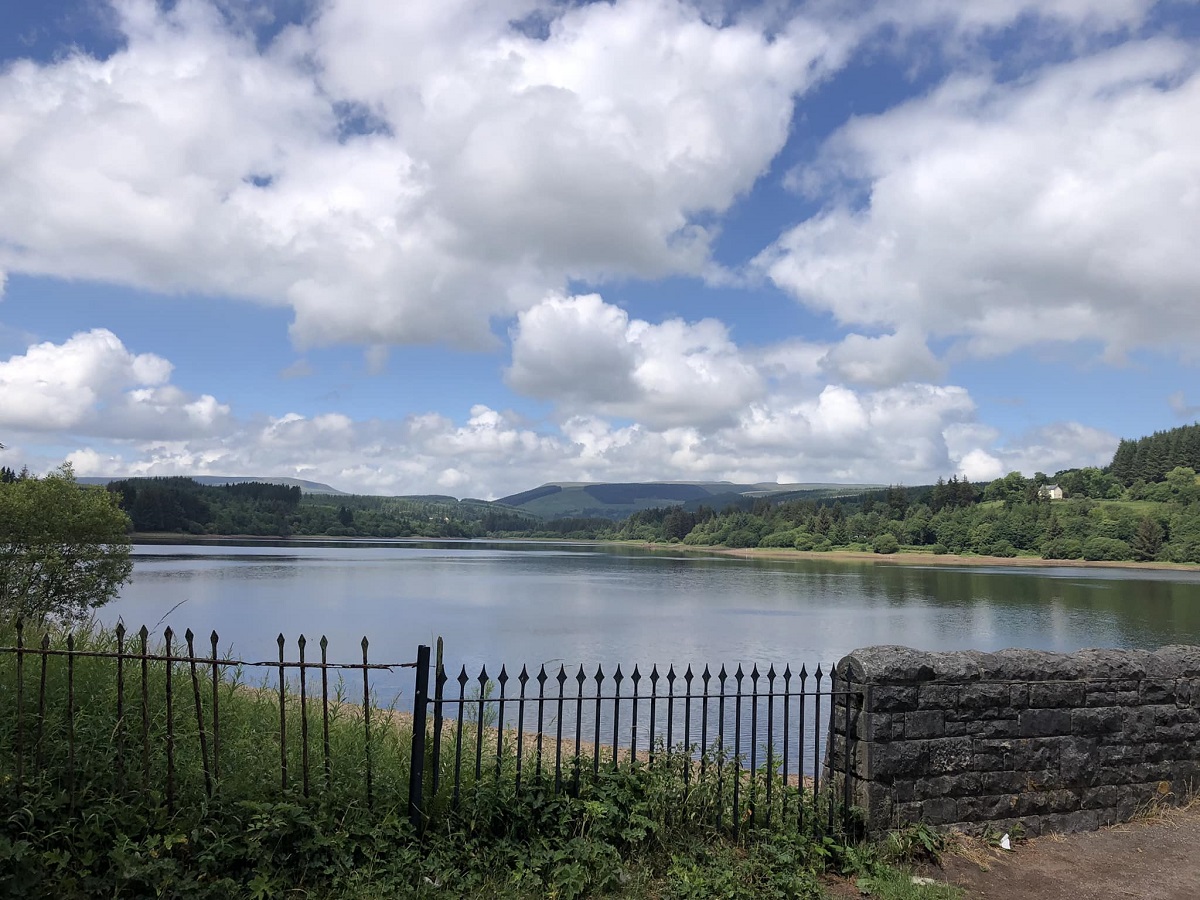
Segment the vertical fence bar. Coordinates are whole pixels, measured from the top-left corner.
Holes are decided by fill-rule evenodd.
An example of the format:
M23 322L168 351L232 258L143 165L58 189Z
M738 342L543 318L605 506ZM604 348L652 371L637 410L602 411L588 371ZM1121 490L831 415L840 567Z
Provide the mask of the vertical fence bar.
M423 832L425 822L423 793L426 744L426 723L428 710L429 690L430 651L429 645L419 645L417 651L414 696L412 742L409 778L409 818L414 829L419 833Z
M813 778L814 825L819 829L820 760L820 729L821 707L821 683L823 675L820 664L814 672L814 690L813 694L814 708L813 735L814 739L813 760L814 771Z
M560 670L556 678L558 682L557 707L557 720L555 766L555 793L556 795L562 790L562 752L564 697L564 689L567 678L564 665L560 664Z
M164 631L165 651L165 691L166 713L166 749L167 771L166 798L168 815L173 813L175 794L174 722L173 717L173 676L172 641L174 634L172 629L169 625Z
M327 636L323 635L320 640L321 662L322 718L323 761L326 792L330 791L332 782L332 762L329 721L328 659L327 655L328 641Z
M149 633L147 628L144 624L139 632L141 696L142 773L142 792L144 796L149 790L150 757L149 740L149 707L148 684L148 639Z
M194 644L194 634L189 627L184 634L187 646L197 725L206 796L211 799L212 795L212 779L210 769L199 682Z
M652 664L652 669L649 677L651 684L650 711L648 743L648 763L653 766L655 758L655 749L657 737L656 726L657 694L657 685L660 678L656 664Z
M277 636L278 656L278 677L279 681L278 694L279 720L280 770L281 787L282 791L287 791L288 783L287 740L286 731L286 695L285 646L285 636L281 633Z
M685 688L684 709L684 747L683 762L684 796L685 802L689 793L691 769L691 717L693 673L690 663L684 675Z
M504 710L506 698L506 687L509 677L503 663L497 679L500 688L499 692L498 713L496 755L495 779L498 783L501 774L503 754L504 724Z
M757 733L759 697L759 681L760 675L755 663L750 674L752 688L751 703L750 748L750 769L749 794L747 807L749 814L749 823L752 827L756 823L757 807L757 783L758 779L757 762Z
M117 719L115 732L116 754L116 778L118 794L124 792L125 776L125 732L124 709L124 659L126 630L122 621L118 621L114 630L117 639L116 678L117 693L116 702L116 709Z
M298 638L298 650L300 685L301 746L302 792L305 797L310 797L310 766L309 741L306 664L305 652L306 646L306 638L302 633Z
M455 750L455 759L453 793L452 804L454 809L458 809L461 796L461 771L464 725L465 701L465 687L469 680L464 664L457 679L459 687Z
M583 688L586 678L582 663L576 676L577 686L575 732L574 770L573 787L573 794L578 795L580 784L580 768L581 762L580 758L582 733Z
M76 799L76 745L75 722L75 641L73 633L68 633L67 640L68 699L67 714L68 736L68 788L70 804L73 809Z
M601 684L604 683L604 671L600 666L596 666L596 705L595 738L592 744L592 775L600 773L600 700Z
M803 762L804 758L806 683L807 675L806 666L802 663L799 673L799 697L797 723L797 772L798 784L801 790L798 799L797 819L799 829L803 829L805 813Z
M441 759L443 720L443 708L444 686L447 680L444 667L443 646L443 638L439 636L436 642L436 652L434 664L434 690L433 715L434 729L432 747L432 797L436 798L439 792L441 779Z
M366 800L368 808L373 808L373 780L370 725L371 702L369 676L369 641L365 635L361 642L362 655L363 689L364 752Z
M529 679L527 668L524 664L518 677L519 687L519 696L516 753L515 790L519 795L521 783L523 760L523 749L524 721L526 697L526 687Z
M41 643L40 672L38 698L38 711L37 730L35 742L35 766L40 771L44 771L45 766L44 757L44 727L46 715L46 699L47 671L50 643L49 633L44 633Z
M726 705L726 683L728 675L723 663L718 674L719 684L718 715L717 785L718 803L717 824L719 830L722 826L724 803L725 733Z
M789 716L790 710L790 687L791 675L790 664L786 664L783 673L783 702L782 707L783 717L782 730L783 734L782 749L783 759L782 780L785 787L789 785L789 732L790 720ZM786 817L786 801L787 795L785 791L784 796L784 807L781 811L781 816Z
M24 742L23 738L24 722L24 640L23 636L24 622L19 618L16 623L16 714L15 754L16 758L16 787L18 795L22 792L24 768Z
M674 715L674 707L675 695L674 686L677 677L674 670L673 664L669 665L666 679L668 684L667 705L667 722L666 743L665 748L668 761L674 745L673 735Z
M734 739L735 744L734 753L734 761L732 766L733 790L732 821L733 831L736 838L739 832L741 821L740 809L741 759L742 705L744 674L740 662L734 676L736 685L735 704Z
M702 782L705 778L709 751L708 741L709 717L709 698L711 676L709 667L707 663L701 676L702 683L701 718L701 736L700 777Z
M219 788L220 778L220 735L219 692L220 678L218 649L219 637L214 629L210 634L211 662L212 724L212 768L214 788Z
M615 772L618 766L619 748L620 690L620 686L623 679L619 662L614 675L614 699L612 761L612 767Z
M543 742L544 708L545 701L544 692L545 683L548 677L543 663L537 676L538 686L538 698L536 764L535 778L540 780L542 775L543 757Z
M594 676L596 684L595 693L595 711L593 757L593 775L598 774L600 757L601 699L603 675L602 668L598 664L596 675Z
M483 731L485 714L485 700L488 678L486 671L486 665L483 665L477 679L479 685L476 721L475 772L475 786L478 793L481 776L482 764Z
M641 676L636 662L630 678L632 685L631 735L630 740L630 759L631 765L637 763L637 742L638 722L639 688Z
M774 751L775 734L774 730L775 670L773 664L769 668L767 674L768 683L767 704L767 721L767 776L765 789L766 793L765 800L766 807L765 826L770 826L772 814L772 789L775 778Z

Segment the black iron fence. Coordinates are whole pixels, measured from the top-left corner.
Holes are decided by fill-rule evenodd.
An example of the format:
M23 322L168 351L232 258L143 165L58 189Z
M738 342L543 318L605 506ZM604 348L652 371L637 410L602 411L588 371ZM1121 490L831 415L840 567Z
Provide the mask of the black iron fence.
M418 646L415 660L398 663L372 662L365 636L353 662L331 662L325 636L313 647L302 634L291 646L280 633L276 660L241 660L222 654L216 631L198 651L194 633L165 630L156 642L145 627L131 634L121 625L108 637L43 634L31 644L19 624L11 646L0 646L0 684L13 684L0 703L0 771L10 769L17 792L29 781L53 773L73 800L80 789L110 780L114 790L175 808L225 792L274 791L336 795L340 801L400 806L421 830L442 813L460 808L488 783L520 793L532 789L578 794L585 783L625 767L669 771L682 787L678 802L718 828L734 832L790 815L832 828L848 824L852 740L829 741L835 706L845 712L850 688L836 668L751 667L616 669L570 667L489 671L446 670L443 647ZM378 705L372 686L373 672L413 669L411 706Z

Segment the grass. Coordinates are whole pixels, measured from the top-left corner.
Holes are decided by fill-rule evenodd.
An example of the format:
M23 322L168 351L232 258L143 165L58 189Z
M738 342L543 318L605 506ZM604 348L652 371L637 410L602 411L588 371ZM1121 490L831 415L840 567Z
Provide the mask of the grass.
M876 896L943 897L940 893L887 894L904 880L876 847L815 825L825 817L808 815L802 828L794 811L800 802L815 803L810 793L774 781L772 824L729 829L731 777L717 782L712 765L701 778L684 747L662 752L653 766L635 760L593 776L586 757L578 792L555 792L552 777L534 778L527 764L519 793L514 780L516 757L508 740L496 772L493 731L484 730L493 754L479 781L465 764L460 806L450 802L455 745L447 739L441 760L443 789L430 805L424 834L417 834L407 816L411 722L397 710L372 708L369 741L362 710L335 687L328 724L332 766L326 775L319 703L308 701L309 797L301 789L303 739L297 685L288 687L285 705L288 785L281 784L278 690L232 669L216 683L220 722L219 778L212 757L210 670L181 663L149 662L143 684L140 662L125 661L124 720L118 720L115 661L83 655L47 658L26 655L20 682L23 707L18 735L16 656L0 652L0 896L48 897L309 898L442 897L557 898L817 898L823 873L870 878ZM101 654L115 649L115 635L92 627L74 635L76 651ZM753 775L760 799L772 775ZM473 762L474 739L467 735L461 750ZM373 785L370 803L365 788L368 757ZM12 647L13 635L0 629L0 646ZM165 701L168 676L173 699L169 716Z

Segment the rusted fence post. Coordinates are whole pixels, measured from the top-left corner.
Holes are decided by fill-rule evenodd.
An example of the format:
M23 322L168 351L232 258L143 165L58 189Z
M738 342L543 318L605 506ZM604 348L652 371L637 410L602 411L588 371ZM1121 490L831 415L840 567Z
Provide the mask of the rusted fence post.
M426 645L419 645L417 653L413 714L413 725L409 780L409 816L414 829L421 833L424 826L423 795L426 741L426 722L429 694L430 647Z

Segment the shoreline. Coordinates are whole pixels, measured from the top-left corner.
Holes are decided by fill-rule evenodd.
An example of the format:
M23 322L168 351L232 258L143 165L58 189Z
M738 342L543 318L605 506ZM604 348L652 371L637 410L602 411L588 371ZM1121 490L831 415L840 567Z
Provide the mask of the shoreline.
M1007 567L1050 568L1116 568L1140 570L1185 571L1200 571L1200 565L1189 563L1177 563L1162 561L1096 561L1077 559L1060 560L1037 557L998 557L975 555L899 552L892 554L877 554L871 551L834 550L822 552L791 550L784 548L731 548L637 542L637 545L649 550L666 549L708 553L747 559L764 559L788 561L827 560L840 563L867 563L898 566Z
M908 551L891 554L878 554L871 551L834 550L822 552L777 548L737 548L637 541L565 540L550 538L441 538L421 537L385 538L354 536L299 535L286 537L254 535L194 535L169 532L135 532L130 534L131 543L177 545L233 543L244 544L267 543L353 543L402 545L420 543L467 542L471 541L562 544L631 547L657 552L665 551L739 558L785 561L823 560L838 563L865 563L906 567L940 566L974 568L1013 567L1038 568L1114 568L1138 570L1200 572L1199 564L1161 561L1120 561L1116 560L1048 559L1026 556L1008 557L956 554L938 554Z

